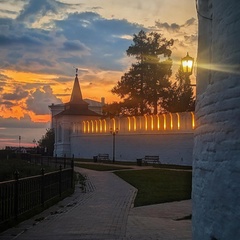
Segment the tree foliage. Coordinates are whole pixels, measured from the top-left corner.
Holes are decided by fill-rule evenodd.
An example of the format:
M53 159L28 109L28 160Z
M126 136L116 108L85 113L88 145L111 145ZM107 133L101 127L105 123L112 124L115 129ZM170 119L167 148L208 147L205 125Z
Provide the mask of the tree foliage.
M169 79L172 73L171 68L172 67L171 52L170 48L173 44L173 40L166 40L161 34L153 32L148 34L141 30L138 35L134 34L133 43L127 50L127 56L135 56L136 62L131 67L128 72L123 75L117 85L112 89L112 93L116 94L123 99L122 108L127 108L129 114L141 115L152 112L156 114L158 111L158 107L159 103L164 96L166 91L171 86ZM160 61L160 57L165 60Z
M48 155L53 156L54 146L55 138L54 129L46 129L46 132L38 142L40 148L45 150L46 150Z
M169 112L177 112L194 111L195 109L195 99L193 95L193 90L190 84L190 80L189 76L186 76L182 71L180 67L179 69L175 76L177 81L171 85L166 93L166 95L162 100L161 105L164 111Z
M123 100L119 103L115 102L106 106L104 111L105 115L111 116L122 115L140 115L153 113L153 114L169 112L175 112L194 111L195 105L195 100L193 96L193 90L191 86L189 77L184 74L180 68L176 75L176 82L171 84L170 77L172 73L171 47L173 44L173 40L168 40L160 34L155 32L146 33L141 30L138 34L134 34L133 43L127 50L127 55L135 57L136 62L132 64L128 71L122 76L120 81L117 82L116 86L112 89L112 93L117 95Z

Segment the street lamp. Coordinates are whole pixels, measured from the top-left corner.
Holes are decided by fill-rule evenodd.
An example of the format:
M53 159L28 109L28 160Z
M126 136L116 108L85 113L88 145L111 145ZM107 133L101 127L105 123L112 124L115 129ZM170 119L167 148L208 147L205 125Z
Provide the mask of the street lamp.
M118 132L118 128L115 129L111 128L110 129L110 133L112 134L113 138L113 163L115 163L115 137Z
M19 139L19 148L20 150L21 142L21 137L20 135L18 141Z
M184 58L183 57L181 61L182 71L186 74L187 74L191 75L192 73L193 68L194 58L190 57L188 53L187 54Z
M181 59L181 68L183 73L185 74L186 78L190 76L191 75L193 70L194 58L190 57L187 51L187 55ZM190 84L190 86L196 86L196 84Z

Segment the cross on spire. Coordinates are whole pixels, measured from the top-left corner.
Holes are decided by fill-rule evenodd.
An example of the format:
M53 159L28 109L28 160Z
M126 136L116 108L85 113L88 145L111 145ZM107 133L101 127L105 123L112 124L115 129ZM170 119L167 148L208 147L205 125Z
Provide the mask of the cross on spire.
M78 77L78 68L75 68L76 74L76 75L73 88L70 101L72 103L80 103L82 100L82 95L79 82Z

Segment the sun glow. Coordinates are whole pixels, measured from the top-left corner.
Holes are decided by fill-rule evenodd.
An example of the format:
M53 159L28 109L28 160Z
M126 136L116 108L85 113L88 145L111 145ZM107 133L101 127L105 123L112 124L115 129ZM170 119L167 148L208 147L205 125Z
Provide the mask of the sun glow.
M239 75L240 75L239 65L235 65L219 64L214 64L202 63L198 63L197 66L198 68L210 70L219 72L228 73Z

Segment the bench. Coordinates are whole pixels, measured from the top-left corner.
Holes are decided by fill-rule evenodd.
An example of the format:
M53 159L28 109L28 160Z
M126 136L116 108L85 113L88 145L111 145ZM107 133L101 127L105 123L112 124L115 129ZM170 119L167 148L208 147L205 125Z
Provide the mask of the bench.
M150 163L155 164L155 163L160 164L159 156L150 156L148 155L146 156L142 159L144 164L148 165L146 164Z
M110 161L109 156L109 154L98 154L97 156L97 160L98 162L103 161Z

